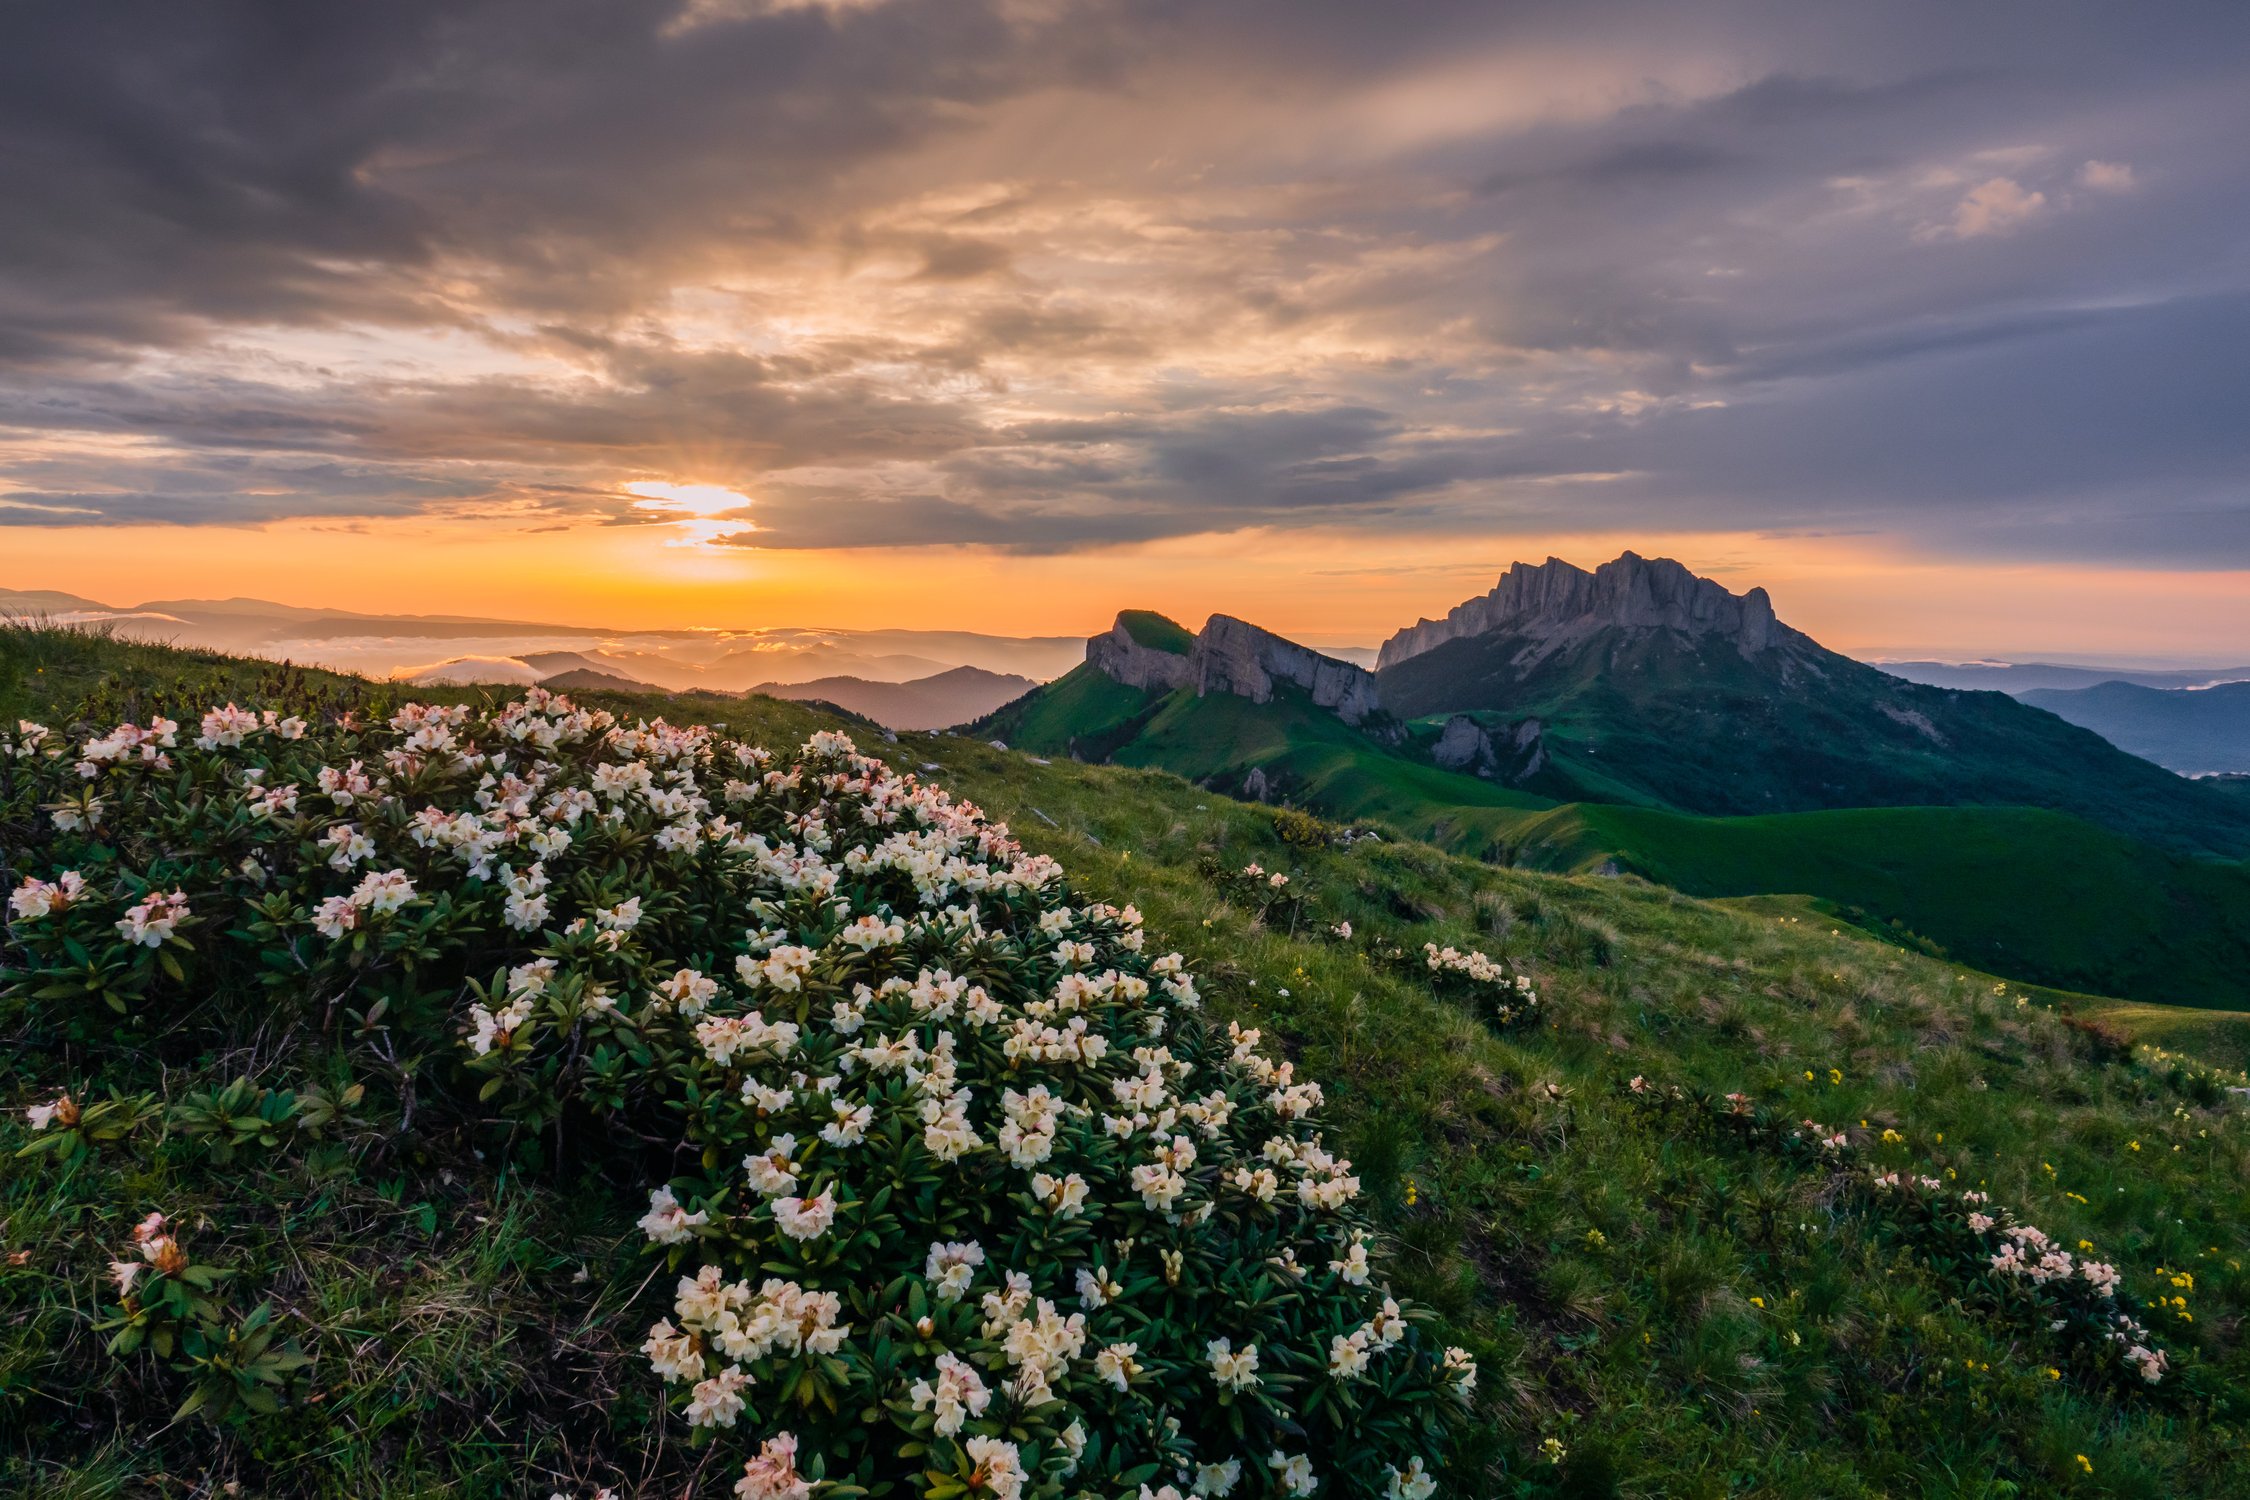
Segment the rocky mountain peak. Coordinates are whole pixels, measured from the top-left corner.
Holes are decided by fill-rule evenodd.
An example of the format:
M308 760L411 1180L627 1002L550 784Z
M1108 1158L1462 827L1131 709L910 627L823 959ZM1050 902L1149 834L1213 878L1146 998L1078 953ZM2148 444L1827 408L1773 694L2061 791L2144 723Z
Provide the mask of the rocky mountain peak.
M1753 588L1739 596L1670 559L1648 559L1628 551L1590 572L1551 556L1543 564L1514 563L1490 592L1456 607L1442 620L1425 619L1398 632L1382 646L1377 670L1388 668L1457 638L1496 633L1520 635L1542 644L1560 645L1606 629L1661 630L1730 640L1746 657L1765 651L1795 633L1778 622L1764 588Z
M1348 724L1358 724L1381 711L1373 674L1359 667L1324 655L1235 617L1213 614L1183 654L1148 642L1153 636L1147 628L1135 631L1129 611L1107 632L1089 639L1087 661L1117 682L1155 692L1191 687L1200 696L1226 692L1261 704L1272 700L1277 684L1287 683L1305 692L1316 706L1330 709Z

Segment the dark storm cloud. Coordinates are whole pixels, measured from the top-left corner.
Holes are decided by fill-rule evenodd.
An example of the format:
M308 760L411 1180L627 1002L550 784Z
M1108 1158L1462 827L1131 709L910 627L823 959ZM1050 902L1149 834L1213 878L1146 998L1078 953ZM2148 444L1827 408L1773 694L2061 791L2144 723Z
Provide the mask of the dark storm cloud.
M1535 5L916 0L849 4L577 0L271 6L14 6L0 20L0 526L451 513L629 520L622 484L646 476L730 484L759 501L741 545L789 548L969 544L1038 552L1249 526L1874 530L1965 553L2249 567L2250 390L2250 9L2045 3Z

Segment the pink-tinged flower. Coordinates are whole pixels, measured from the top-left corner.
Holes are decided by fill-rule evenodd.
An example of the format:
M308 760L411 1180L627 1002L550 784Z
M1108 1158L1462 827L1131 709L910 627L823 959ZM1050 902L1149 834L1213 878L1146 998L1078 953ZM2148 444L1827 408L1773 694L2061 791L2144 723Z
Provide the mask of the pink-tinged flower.
M795 1463L798 1441L793 1433L783 1432L764 1442L757 1455L746 1463L744 1473L733 1489L738 1500L810 1500L813 1486L799 1475Z
M214 708L204 715L201 722L202 733L194 743L203 750L240 747L245 736L258 732L261 725L257 715L230 703L221 708Z
M951 1437L959 1433L968 1420L982 1415L991 1402L990 1392L978 1370L950 1353L939 1356L935 1380L917 1380L908 1395L917 1411L934 1411L935 1429L941 1436Z
M662 1319L653 1326L642 1347L655 1373L668 1383L684 1380L699 1380L704 1376L705 1368L702 1347L695 1334L677 1329L669 1319Z
M360 908L347 896L334 896L325 899L315 910L312 919L316 931L330 940L338 940L358 927Z
M179 923L191 914L184 892L176 890L169 893L151 895L127 910L126 915L115 924L116 930L132 944L152 948L160 947L173 934Z
M693 1237L693 1230L708 1223L707 1211L686 1212L667 1185L651 1192L649 1209L637 1224L651 1241L661 1244L676 1244L685 1242Z
M971 1478L972 1485L986 1491L996 1500L1020 1500L1026 1478L1017 1445L994 1437L971 1437L965 1447L974 1467Z
M785 1234L798 1241L810 1241L826 1233L833 1221L836 1206L832 1190L825 1189L817 1197L809 1199L794 1196L774 1199L772 1204L775 1223Z
M111 1277L116 1285L121 1298L130 1297L137 1280L148 1268L147 1262L137 1261L111 1261L109 1268Z
M355 905L362 906L379 916L391 915L416 898L411 880L402 868L384 872L373 872L363 877L349 897Z
M753 1382L752 1378L739 1368L730 1365L694 1386L685 1414L691 1427L712 1426L733 1428L746 1405L739 1392Z
M18 919L34 920L64 909L85 894L86 882L77 871L63 871L53 883L29 877L10 896L10 908Z
M77 1124L80 1118L80 1108L66 1092L47 1104L30 1106L26 1111L27 1119L33 1132L44 1131L53 1123L67 1129Z
M143 1260L157 1271L168 1275L177 1273L187 1266L188 1258L172 1236L158 1232L143 1237L136 1229L136 1237Z

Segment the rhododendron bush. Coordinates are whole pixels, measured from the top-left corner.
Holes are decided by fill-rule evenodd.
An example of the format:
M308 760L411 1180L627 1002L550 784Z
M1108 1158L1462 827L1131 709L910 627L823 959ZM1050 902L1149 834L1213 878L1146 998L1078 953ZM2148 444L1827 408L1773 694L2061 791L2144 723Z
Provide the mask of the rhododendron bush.
M635 1340L696 1438L728 1445L732 1492L751 1499L874 1492L948 1496L1427 1495L1476 1369L1390 1294L1353 1201L1360 1184L1320 1132L1321 1088L1261 1049L1259 1033L1211 1023L1180 957L1148 953L1137 911L1076 901L1054 862L1027 854L977 811L823 733L790 759L695 728L622 723L539 691L494 712L412 705L381 723L314 723L222 706L189 726L161 719L76 740L29 723L0 739L9 816L34 838L10 855L9 994L82 1042L226 1037L277 1025L358 1030L384 1058L438 1048L449 1063L418 1076L505 1121L519 1152L566 1140L650 1166L642 1231L674 1289Z

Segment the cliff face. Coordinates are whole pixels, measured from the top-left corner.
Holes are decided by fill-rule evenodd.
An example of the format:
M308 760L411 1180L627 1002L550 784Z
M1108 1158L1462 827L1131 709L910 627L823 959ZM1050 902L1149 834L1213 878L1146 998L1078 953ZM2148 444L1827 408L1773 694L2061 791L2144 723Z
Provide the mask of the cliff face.
M1362 668L1326 656L1233 617L1213 615L1197 638L1189 659L1198 693L1229 692L1263 704L1271 699L1275 682L1291 683L1306 692L1316 705L1331 710L1347 723L1356 725L1380 710L1373 675Z
M1460 638L1503 632L1558 646L1604 629L1663 630L1728 639L1747 658L1798 634L1778 622L1762 587L1738 595L1668 559L1649 560L1629 551L1590 573L1553 557L1539 565L1515 563L1490 593L1457 606L1443 620L1424 620L1393 635L1380 650L1378 671Z
M1372 674L1361 668L1326 656L1231 616L1213 615L1184 655L1141 644L1123 622L1089 640L1087 660L1119 683L1157 692L1192 686L1199 696L1225 692L1259 703L1270 702L1278 683L1292 684L1348 724L1358 725L1381 710Z
M1088 639L1087 661L1118 683L1151 691L1168 691L1188 685L1192 678L1190 657L1144 645L1137 641L1122 617L1109 631Z

